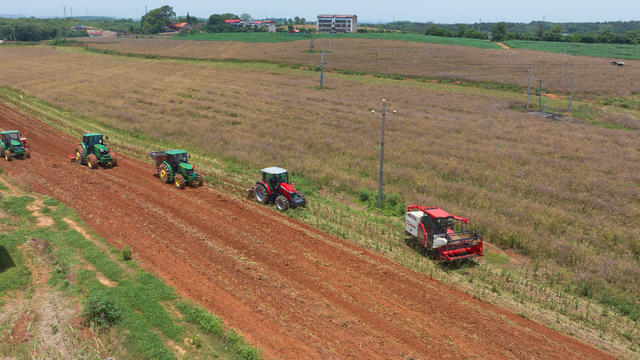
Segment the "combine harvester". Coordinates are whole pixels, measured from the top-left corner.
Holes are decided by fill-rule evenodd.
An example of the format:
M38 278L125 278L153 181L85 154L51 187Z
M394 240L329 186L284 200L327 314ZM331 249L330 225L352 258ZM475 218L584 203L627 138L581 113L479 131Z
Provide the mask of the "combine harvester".
M405 217L405 230L411 237L415 239L418 245L434 253L441 259L450 262L472 257L483 255L483 242L481 238L475 230L466 230L469 219L453 215L437 207L424 207L417 205L409 205ZM454 229L459 227L459 232Z
M9 131L4 131L0 132L0 155L4 157L8 161L18 157L23 159L31 157L30 152L30 147L26 137L20 137L18 130L13 130Z
M185 150L166 150L164 151L154 151L149 153L150 157L155 161L159 177L163 182L170 183L174 183L177 188L184 189L186 183L192 186L203 186L203 179L195 172L195 167L187 161L190 156Z

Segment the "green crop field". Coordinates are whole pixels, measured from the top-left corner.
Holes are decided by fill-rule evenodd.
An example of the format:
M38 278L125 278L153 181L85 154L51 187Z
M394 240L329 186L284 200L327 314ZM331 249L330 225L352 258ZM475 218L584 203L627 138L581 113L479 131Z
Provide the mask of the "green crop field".
M567 47L567 54L574 55L600 57L606 58L629 59L637 60L640 59L640 45L612 44L599 44L577 43L566 43ZM557 42L529 41L521 40L513 40L504 42L511 47L516 48L557 53L564 53L565 43Z
M340 34L332 34L324 33L311 35L300 33L293 34L285 33L264 33L249 32L245 33L203 33L177 36L171 38L185 40L216 41L262 42L284 42L302 40L306 40L310 38L319 39L343 39L347 38L362 39L372 39L395 40L441 44L455 45L489 49L501 49L498 45L487 40L460 38L432 36L417 34L391 33L362 33Z

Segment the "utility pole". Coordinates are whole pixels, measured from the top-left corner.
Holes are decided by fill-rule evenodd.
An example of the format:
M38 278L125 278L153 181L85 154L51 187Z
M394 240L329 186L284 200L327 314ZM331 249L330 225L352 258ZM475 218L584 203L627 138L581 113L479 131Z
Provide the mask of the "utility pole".
M329 42L329 52L333 51L332 50L332 40L330 37Z
M311 34L310 43L310 52L313 53L314 49L314 47L313 38Z
M531 84L533 69L528 69L529 76L528 79L528 84L527 97L526 108L527 112L529 110L530 100L530 96Z
M375 52L376 58L375 63L376 69L378 66L378 52Z
M427 60L431 59L430 58L431 43L427 42L426 57Z
M562 74L564 75L565 70L566 54L567 48L567 44L565 44L564 47L563 57L562 66Z
M69 11L70 9L70 17L73 18L73 16L72 7L70 7Z
M323 87L324 77L324 66L326 63L324 59L324 51L321 51L321 60L320 67L321 71L320 78L320 89L324 88Z
M538 79L539 83L539 87L538 89L539 95L538 112L542 112L542 83L543 79Z
M66 6L63 6L64 18L66 18Z
M570 113L571 111L572 99L574 91L574 85L576 68L576 64L574 62L573 69L571 85L571 92L568 107L568 112Z
M382 122L381 137L380 160L379 172L378 193L377 204L379 208L381 207L382 195L383 174L384 152L384 133L385 129L386 107L386 99L382 99ZM375 110L371 110L371 114L375 114ZM393 110L392 113L395 114L397 110Z

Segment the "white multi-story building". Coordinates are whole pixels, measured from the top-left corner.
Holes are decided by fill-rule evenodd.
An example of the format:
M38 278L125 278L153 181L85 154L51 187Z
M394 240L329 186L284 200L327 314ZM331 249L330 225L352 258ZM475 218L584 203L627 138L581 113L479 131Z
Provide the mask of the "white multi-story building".
M357 33L357 15L324 15L318 15L317 28L317 32L345 33Z

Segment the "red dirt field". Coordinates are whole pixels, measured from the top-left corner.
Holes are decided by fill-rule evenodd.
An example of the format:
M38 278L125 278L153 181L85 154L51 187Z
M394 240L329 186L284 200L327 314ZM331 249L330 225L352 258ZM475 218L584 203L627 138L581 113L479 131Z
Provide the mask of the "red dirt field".
M121 157L118 168L92 170L66 160L78 141L0 103L0 127L20 130L30 138L33 157L27 160L2 161L0 166L11 176L30 183L33 190L53 196L77 211L94 230L116 247L129 244L143 267L159 275L179 292L222 317L227 325L237 329L268 358L297 359L423 359L502 358L525 359L604 359L612 357L595 348L490 304L481 302L462 292L416 273L340 239L292 220L271 209L243 199L234 198L207 187L178 190L154 177L155 168L151 165Z

